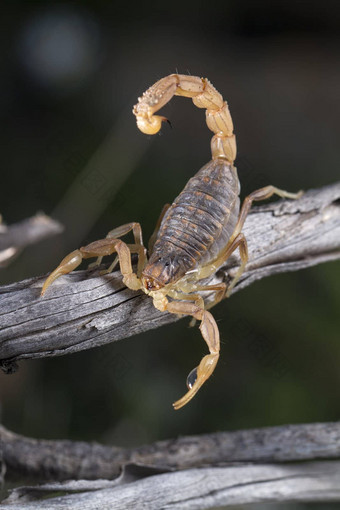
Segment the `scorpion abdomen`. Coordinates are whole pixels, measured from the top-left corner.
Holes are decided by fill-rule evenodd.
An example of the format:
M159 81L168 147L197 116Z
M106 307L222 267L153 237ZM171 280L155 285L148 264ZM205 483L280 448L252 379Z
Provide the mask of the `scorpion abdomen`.
M159 265L171 258L170 265L174 267L171 275L166 271L168 281L163 283L166 284L177 280L190 270L208 263L216 257L232 233L238 218L239 208L239 183L235 167L222 158L218 158L203 166L195 176L190 179L184 189L175 200L167 212L162 222L149 263L143 272L148 273L154 263ZM177 255L172 259L170 254Z

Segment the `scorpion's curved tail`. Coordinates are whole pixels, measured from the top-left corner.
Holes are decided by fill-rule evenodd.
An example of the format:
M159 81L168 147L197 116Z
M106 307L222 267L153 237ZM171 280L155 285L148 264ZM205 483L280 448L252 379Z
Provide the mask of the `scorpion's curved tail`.
M158 81L153 85L138 99L138 103L134 106L133 111L137 119L137 126L143 133L150 134L155 134L160 130L162 121L168 120L164 117L153 114L171 100L174 95L188 97L192 98L193 102L197 107L206 109L206 121L209 128L214 134L211 143L212 159L223 158L232 164L236 157L236 141L233 132L233 124L227 102L223 100L222 96L207 79L192 76L173 74Z

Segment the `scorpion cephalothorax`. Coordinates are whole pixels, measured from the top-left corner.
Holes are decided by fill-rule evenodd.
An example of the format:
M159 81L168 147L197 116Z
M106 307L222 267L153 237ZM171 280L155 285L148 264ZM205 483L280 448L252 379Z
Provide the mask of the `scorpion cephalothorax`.
M60 264L47 278L42 289L42 295L56 278L75 269L84 258L98 257L98 265L103 256L117 253L117 257L106 272L111 272L119 260L124 285L134 290L140 289L152 297L155 307L159 310L181 315L188 315L201 322L200 329L210 351L201 361L198 367L191 371L187 379L188 392L172 405L177 409L189 402L213 372L218 361L220 348L219 332L215 320L208 310L231 292L243 272L248 259L247 241L241 231L252 202L268 198L274 194L294 199L300 196L268 185L246 196L240 211L239 193L240 187L236 169L233 165L236 155L236 144L232 120L227 103L207 79L191 76L173 74L158 81L144 93L133 110L140 130L148 135L158 133L165 118L154 114L175 95L191 98L197 107L206 109L206 121L209 128L214 134L211 141L212 160L190 179L184 189L172 204L164 207L149 244L149 261L143 243L140 223L128 223L109 232L106 238L92 243L73 252L64 258ZM202 281L212 276L238 247L242 263L228 288L225 283L210 285ZM214 299L207 308L201 294L204 290L214 293ZM131 231L134 237L134 244L126 244L120 238ZM135 252L138 256L137 272L132 271L131 257Z

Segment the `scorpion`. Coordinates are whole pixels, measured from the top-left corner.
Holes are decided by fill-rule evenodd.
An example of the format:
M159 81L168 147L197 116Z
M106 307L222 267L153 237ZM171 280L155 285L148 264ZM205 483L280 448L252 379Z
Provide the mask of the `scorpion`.
M74 270L85 258L98 257L94 265L100 265L103 257L116 253L116 258L106 272L111 272L119 261L124 284L131 290L140 290L150 296L156 309L181 316L191 316L193 322L200 321L200 331L210 351L187 376L187 393L173 404L174 409L179 409L188 403L212 374L218 362L220 350L219 329L209 310L225 297L229 297L244 270L248 260L247 240L241 230L253 202L270 198L273 194L290 199L300 198L302 192L291 193L269 185L250 193L240 207L240 184L234 162L236 155L236 143L231 115L227 103L208 79L188 75L172 74L159 80L142 95L133 109L138 128L144 133L153 135L159 132L166 118L154 114L175 96L190 97L196 107L205 109L207 126L214 134L211 140L212 159L193 176L172 204L165 205L149 242L148 251L144 248L141 227L138 222L132 222L111 230L105 238L91 243L67 255L45 281L41 292L42 296L55 279ZM213 275L237 248L239 252L241 263L230 283L208 284L204 281ZM119 239L132 231L134 244L128 244ZM214 299L207 305L200 293L209 291ZM138 258L136 273L132 270L131 254L137 254Z

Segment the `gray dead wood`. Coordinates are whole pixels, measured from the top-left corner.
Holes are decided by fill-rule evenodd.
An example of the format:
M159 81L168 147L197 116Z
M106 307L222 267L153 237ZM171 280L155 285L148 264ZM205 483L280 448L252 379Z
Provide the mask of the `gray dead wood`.
M118 476L124 465L133 463L146 465L153 468L169 470L180 470L204 467L218 467L234 463L276 463L318 460L340 460L340 423L325 423L293 425L227 432L221 432L160 441L135 448L121 448L94 443L33 439L18 435L0 426L0 450L6 470L7 481L19 480L28 482L37 481L62 481L70 479L85 479L89 480L112 479Z
M57 484L44 488L28 488L18 494L14 493L11 499L2 503L2 507L12 510L35 510L39 509L52 510L68 509L77 510L163 510L167 509L178 510L197 510L220 507L227 508L250 503L291 502L340 502L340 461L325 461L323 462L307 462L291 465L262 464L258 465L243 465L227 467L192 469L185 471L159 474L136 480L127 480L124 484L107 483L107 481L99 481L95 484L72 482L63 486ZM37 496L44 497L50 492L59 493L63 490L74 494L33 501Z
M8 226L0 222L0 267L6 267L26 246L37 243L41 240L52 236L62 232L64 227L58 222L41 213L39 213L32 217Z
M309 425L295 425L193 436L158 442L134 449L125 449L78 442L35 440L14 434L1 427L0 432L4 466L9 480L18 476L23 480L55 480L42 485L21 487L14 490L8 499L2 503L2 507L15 510L71 508L75 510L112 509L199 509L250 503L340 501L340 423L321 423Z
M119 271L103 277L93 271L77 271L58 280L49 288L43 299L39 296L44 277L30 279L2 287L0 293L0 364L7 373L15 369L15 360L63 355L109 343L178 320L175 316L157 311L147 295L124 288ZM248 239L250 259L247 268L235 290L239 290L259 279L273 274L300 269L340 258L340 183L315 190L308 191L297 201L281 200L252 210L247 219L243 231ZM239 256L233 255L210 281L215 282L228 281L239 265Z

